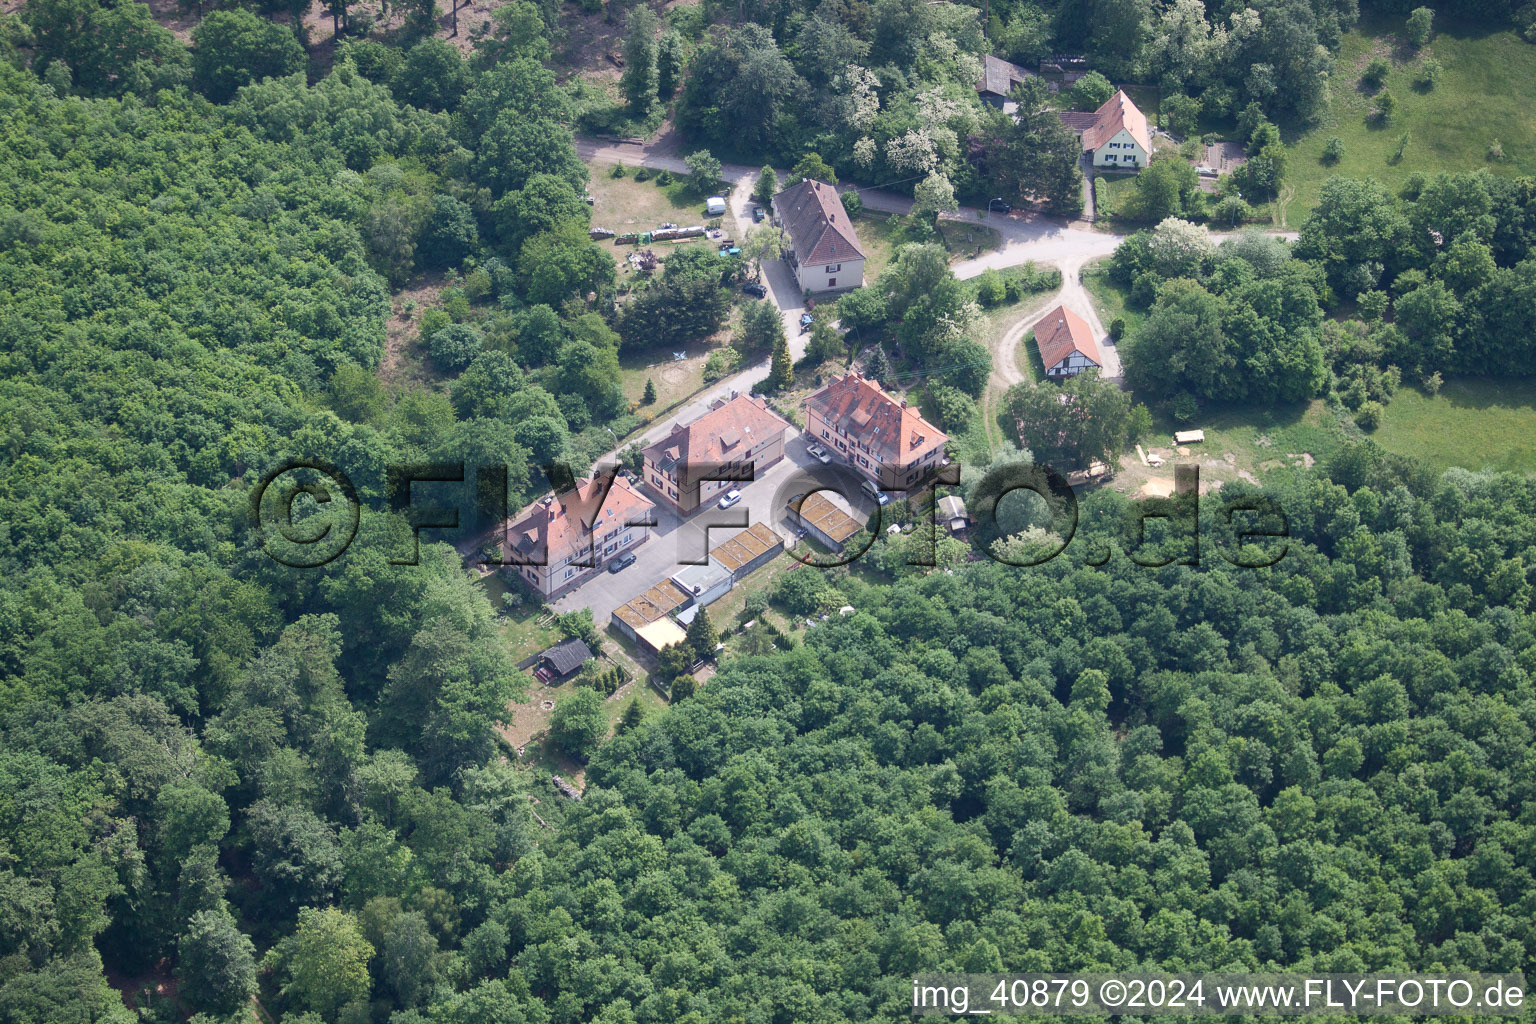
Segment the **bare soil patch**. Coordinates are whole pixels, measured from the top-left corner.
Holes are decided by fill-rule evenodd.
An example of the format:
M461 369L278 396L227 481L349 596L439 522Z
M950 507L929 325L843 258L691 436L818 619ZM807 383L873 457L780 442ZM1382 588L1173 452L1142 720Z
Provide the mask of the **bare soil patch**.
M391 314L386 323L385 349L378 372L381 382L386 386L419 382L422 378L421 363L425 356L417 350L420 316L423 311L436 305L446 280L442 273L420 275L391 296ZM412 304L410 314L406 312L408 304Z

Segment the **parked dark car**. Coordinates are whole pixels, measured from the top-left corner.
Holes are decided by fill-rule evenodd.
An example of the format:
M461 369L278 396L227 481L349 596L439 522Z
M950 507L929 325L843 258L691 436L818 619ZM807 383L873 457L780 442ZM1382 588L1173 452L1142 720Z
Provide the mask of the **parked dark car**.
M1004 214L1012 213L1012 205L999 197L989 201L988 208L989 212L998 212Z
M750 281L742 284L742 292L760 299L766 297L767 291L765 287L761 283Z
M608 567L608 571L615 574L635 563L637 556L631 551L626 551L615 557L610 563Z

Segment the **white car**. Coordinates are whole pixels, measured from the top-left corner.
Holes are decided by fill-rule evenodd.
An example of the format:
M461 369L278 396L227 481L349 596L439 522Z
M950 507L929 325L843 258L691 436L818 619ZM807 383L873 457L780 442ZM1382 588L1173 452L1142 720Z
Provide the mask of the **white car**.
M732 489L723 496L718 503L718 507L722 509L727 509L733 507L741 501L742 495L738 489Z
M809 445L806 452L823 464L828 464L831 460L831 455L826 449L819 445Z

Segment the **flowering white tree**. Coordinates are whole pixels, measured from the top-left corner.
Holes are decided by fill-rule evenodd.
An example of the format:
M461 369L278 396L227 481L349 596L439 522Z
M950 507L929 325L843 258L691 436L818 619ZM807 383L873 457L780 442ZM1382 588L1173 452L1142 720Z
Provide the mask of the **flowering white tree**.
M869 168L873 163L878 151L877 145L873 137L863 136L855 142L853 148L853 158L863 168Z
M915 129L910 129L901 136L890 139L886 144L886 161L896 171L911 173L926 173L934 170L938 162L938 156L933 139L928 135Z
M1154 75L1170 79L1182 86L1189 83L1200 85L1209 81L1220 56L1201 0L1174 0L1154 26L1152 40L1148 43L1147 58Z
M872 71L857 65L849 65L845 72L837 77L837 87L846 97L846 111L842 119L845 125L853 131L865 132L873 122L879 111L878 80Z
M912 214L916 216L930 216L935 217L942 212L951 212L959 208L953 185L949 178L937 171L933 171L915 187Z
M1207 228L1181 219L1171 217L1164 220L1154 229L1149 244L1156 272L1165 279L1195 275L1200 263L1214 252L1214 244Z

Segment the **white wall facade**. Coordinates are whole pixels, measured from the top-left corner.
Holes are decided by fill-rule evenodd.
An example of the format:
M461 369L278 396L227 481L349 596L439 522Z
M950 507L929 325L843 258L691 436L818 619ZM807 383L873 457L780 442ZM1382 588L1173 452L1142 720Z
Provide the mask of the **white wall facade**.
M1047 376L1051 378L1061 378L1075 376L1089 369L1100 368L1081 352L1074 352L1053 366L1047 369Z
M1147 166L1149 155L1131 135L1123 129L1093 153L1094 166L1107 169L1139 169Z
M863 283L864 259L856 259L839 263L817 266L797 265L797 279L803 291L815 293L830 291L839 291L860 287Z

